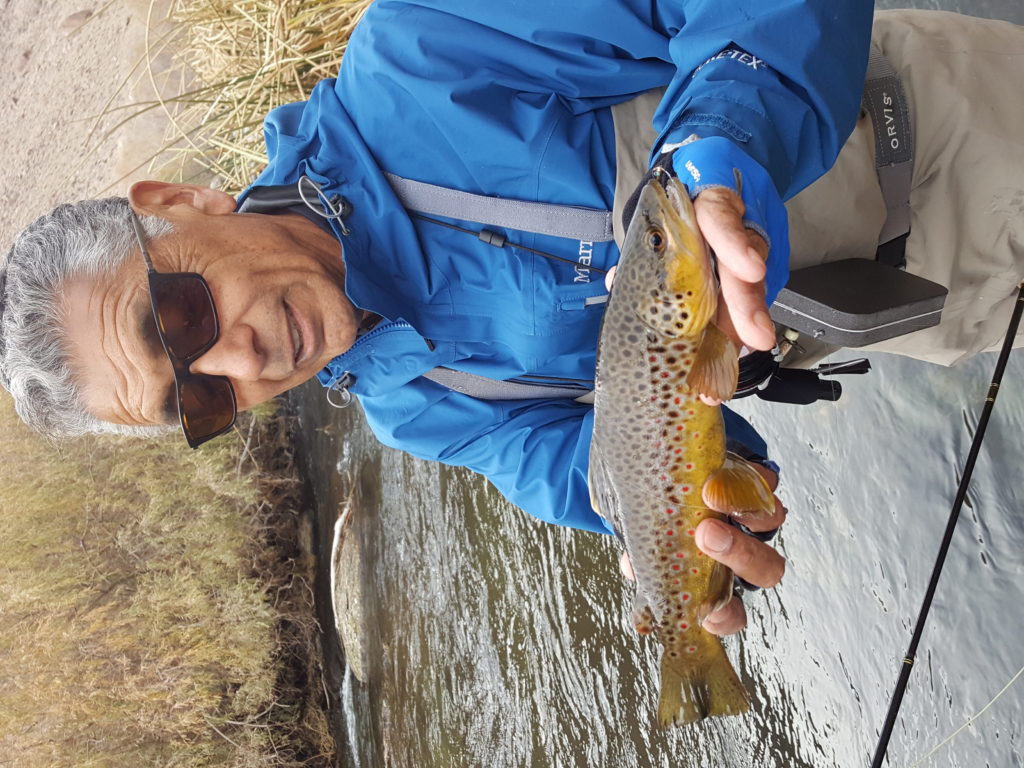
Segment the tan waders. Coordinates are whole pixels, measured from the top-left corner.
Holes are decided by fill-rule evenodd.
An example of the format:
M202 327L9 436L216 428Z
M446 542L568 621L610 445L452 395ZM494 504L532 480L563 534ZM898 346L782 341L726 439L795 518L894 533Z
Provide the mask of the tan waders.
M896 353L947 365L1000 343L1024 270L1024 101L1018 84L1024 81L1024 26L949 13L928 11L884 11L876 13L873 38L901 79L908 102L914 137L913 170L910 195L911 229L906 244L906 270L946 287L949 291L940 324L861 348ZM873 259L887 214L876 170L872 118L864 111L832 170L787 203L791 234L791 270L850 257ZM614 108L618 172L615 205L616 234L621 237L621 208L647 169L649 149L657 138L649 124L660 95L655 91ZM1024 346L1024 330L1017 335L1016 346Z

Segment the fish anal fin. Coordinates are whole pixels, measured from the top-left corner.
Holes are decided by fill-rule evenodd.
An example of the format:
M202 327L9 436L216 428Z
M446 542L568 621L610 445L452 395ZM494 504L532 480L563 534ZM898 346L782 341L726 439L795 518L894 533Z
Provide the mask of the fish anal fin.
M706 395L721 401L729 400L736 391L738 376L738 354L732 341L714 323L709 323L706 327L694 358L693 365L687 377L687 384L693 392Z
M727 604L733 597L733 575L731 569L715 561L709 579L706 599L699 607L697 613L697 621L702 624L705 618L711 613Z
M721 467L710 474L703 488L703 495L709 506L718 511L729 515L742 516L767 516L773 514L775 510L774 496L764 477L749 463L729 452Z
M658 705L658 722L663 727L696 722L708 717L740 714L749 710L749 696L727 656L720 640L710 634L698 641L699 659L686 659L687 663L680 663L682 656L672 658L666 649L661 661L661 688Z

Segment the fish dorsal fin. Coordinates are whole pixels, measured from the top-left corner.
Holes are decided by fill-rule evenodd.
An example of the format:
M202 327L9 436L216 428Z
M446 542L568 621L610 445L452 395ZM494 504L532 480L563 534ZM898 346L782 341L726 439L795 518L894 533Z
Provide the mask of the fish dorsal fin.
M770 515L775 512L775 504L772 492L764 478L750 463L731 453L727 453L723 466L712 472L703 486L703 495L709 506L728 515L740 516L745 515L751 516Z
M687 383L693 392L706 395L721 401L729 400L735 392L738 378L738 355L733 342L719 328L710 322L706 327L696 353L693 365L687 377Z

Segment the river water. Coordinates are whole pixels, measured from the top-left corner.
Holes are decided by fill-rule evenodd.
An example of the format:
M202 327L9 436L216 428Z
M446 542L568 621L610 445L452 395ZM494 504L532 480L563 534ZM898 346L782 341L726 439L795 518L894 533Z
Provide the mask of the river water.
M750 627L726 645L754 696L752 713L667 732L653 727L658 651L655 643L636 634L629 623L630 589L617 572L618 551L613 539L539 524L507 503L482 479L465 471L423 462L376 444L357 407L332 410L315 382L292 395L301 433L298 453L318 508L322 551L329 551L335 518L349 511L346 540L359 544L359 559L349 562L347 591L361 594L359 679L339 660L331 676L344 767L493 767L852 768L869 765L991 377L995 355L982 355L953 370L876 353L870 375L846 378L841 401L797 407L745 400L734 405L762 431L784 471L780 494L791 516L777 543L789 562L786 578L776 590L746 596ZM972 724L932 754L927 754L988 704L1024 667L1024 492L1021 488L1024 441L1024 350L1011 357L890 746L890 766L1024 767L1024 680L1011 686ZM968 11L1024 23L1020 0L985 3L923 2L918 7Z

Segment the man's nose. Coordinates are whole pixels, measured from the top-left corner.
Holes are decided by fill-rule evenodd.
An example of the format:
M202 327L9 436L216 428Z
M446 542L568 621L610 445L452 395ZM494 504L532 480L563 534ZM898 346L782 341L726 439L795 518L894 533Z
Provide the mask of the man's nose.
M223 376L242 381L254 381L259 379L265 367L266 359L258 345L256 336L251 326L236 323L228 330L223 329L214 345L190 365L190 370L194 373Z

